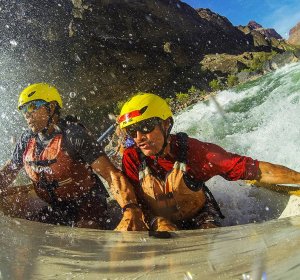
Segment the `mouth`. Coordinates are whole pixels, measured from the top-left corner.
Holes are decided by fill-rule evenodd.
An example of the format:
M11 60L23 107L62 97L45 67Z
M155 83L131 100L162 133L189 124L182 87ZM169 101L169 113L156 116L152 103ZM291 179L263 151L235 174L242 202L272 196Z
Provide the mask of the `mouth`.
M138 146L140 149L148 150L151 149L152 144L151 146L151 144L146 142L141 142L143 143L139 143Z

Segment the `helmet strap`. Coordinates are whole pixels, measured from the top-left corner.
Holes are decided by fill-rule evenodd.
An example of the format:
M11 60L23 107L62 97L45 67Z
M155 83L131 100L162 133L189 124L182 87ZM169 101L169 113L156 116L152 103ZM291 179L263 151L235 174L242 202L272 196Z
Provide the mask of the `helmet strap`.
M168 129L166 131L162 126L162 124L160 124L161 131L163 132L164 140L163 146L162 147L160 151L156 154L155 155L156 159L162 155L163 155L164 152L166 147L167 147L168 143L168 139L169 137L174 123L173 118L169 118L170 122Z

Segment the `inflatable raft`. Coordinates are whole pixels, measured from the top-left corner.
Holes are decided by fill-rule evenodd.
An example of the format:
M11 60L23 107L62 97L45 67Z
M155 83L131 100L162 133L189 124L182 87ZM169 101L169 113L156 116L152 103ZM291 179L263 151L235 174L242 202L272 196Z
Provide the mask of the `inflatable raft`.
M300 219L299 212L300 198L297 193L282 192L249 186L243 182L227 182L221 179L217 179L209 182L209 186L220 203L222 211L226 216L223 227L215 229L180 231L172 233L170 239L161 239L150 236L147 232L119 232L74 228L37 223L15 218L8 216L18 214L17 206L32 205L26 209L34 212L43 204L30 192L18 196L12 194L19 199L15 203L11 200L2 200L2 208L6 215L0 212L0 279L141 279L213 279L299 279L300 271ZM8 205L14 205L14 211L8 209Z

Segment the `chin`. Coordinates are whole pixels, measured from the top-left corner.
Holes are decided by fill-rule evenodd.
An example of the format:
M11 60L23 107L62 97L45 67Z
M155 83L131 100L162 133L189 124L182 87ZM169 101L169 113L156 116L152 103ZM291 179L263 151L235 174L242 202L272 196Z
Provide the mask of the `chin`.
M41 129L39 129L35 127L30 127L31 131L36 134L37 133L41 132Z
M36 128L32 127L30 127L30 129L33 133L37 133L38 132Z
M150 150L144 150L142 149L143 154L146 156L154 156L156 153L154 151Z

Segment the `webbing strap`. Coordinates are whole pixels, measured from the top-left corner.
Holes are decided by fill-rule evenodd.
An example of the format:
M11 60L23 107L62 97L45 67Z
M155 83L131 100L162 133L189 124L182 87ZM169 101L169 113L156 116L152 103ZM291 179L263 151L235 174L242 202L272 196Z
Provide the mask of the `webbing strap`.
M188 136L187 134L183 132L180 132L176 134L177 141L179 145L179 153L177 157L179 162L186 163L187 161L188 142Z
M179 150L178 159L179 162L186 163L187 154L188 148L187 142L188 136L187 134L183 132L180 132L176 134L176 135L179 146ZM146 160L147 157L145 156L139 148L137 148L137 150L138 156L141 162L139 169L140 171L145 169L147 165Z
M199 191L202 187L207 197L211 202L214 206L218 213L220 218L224 219L225 217L222 213L220 208L216 200L213 195L209 189L205 184L203 181L196 181L190 177L188 173L185 173L184 177L187 187L194 191ZM185 132L180 132L176 134L176 135L178 146L179 154L178 152L177 158L179 162L185 163L187 162L188 142L188 136ZM138 155L141 162L139 169L141 171L145 169L147 165L146 162L146 158L147 158L142 152L140 149L137 149Z
M204 184L204 188L205 192L206 195L213 205L217 211L219 215L220 218L222 219L226 218L225 217L222 212L216 200L211 192L208 187Z

